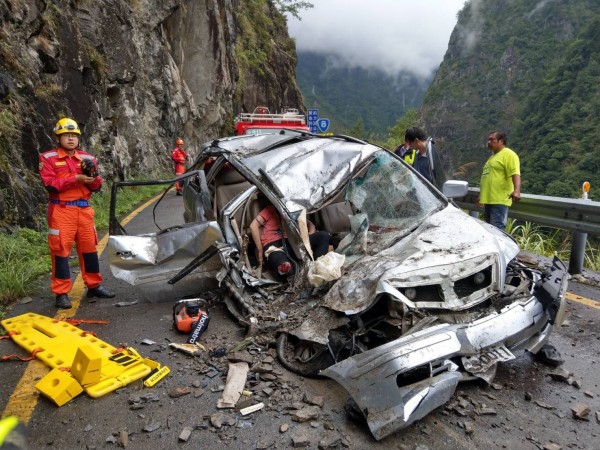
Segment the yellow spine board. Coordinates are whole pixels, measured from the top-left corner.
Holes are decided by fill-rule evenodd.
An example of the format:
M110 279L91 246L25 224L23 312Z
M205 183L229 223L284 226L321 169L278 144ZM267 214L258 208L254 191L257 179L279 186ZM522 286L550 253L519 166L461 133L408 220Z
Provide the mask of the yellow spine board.
M73 373L74 380L92 397L98 397L146 376L159 364L143 358L131 347L120 352L114 347L92 335L68 323L33 313L29 313L3 320L1 325L8 331L18 332L11 336L16 343L29 352L41 349L35 356L52 368L69 368Z

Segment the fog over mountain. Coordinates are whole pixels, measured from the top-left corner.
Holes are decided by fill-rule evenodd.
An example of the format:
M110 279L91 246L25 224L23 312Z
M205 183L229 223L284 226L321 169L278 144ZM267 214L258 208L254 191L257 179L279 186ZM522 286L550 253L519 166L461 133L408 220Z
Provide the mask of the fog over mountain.
M333 54L337 56L335 62L341 66L379 69L390 75L395 75L402 71L407 70L421 77L429 76L437 69L446 51L450 35L457 21L457 13L463 6L466 0L371 0L367 2L363 0L318 0L313 2L314 8L300 11L301 21L292 17L288 18L288 27L291 36L295 38L298 52L309 52Z

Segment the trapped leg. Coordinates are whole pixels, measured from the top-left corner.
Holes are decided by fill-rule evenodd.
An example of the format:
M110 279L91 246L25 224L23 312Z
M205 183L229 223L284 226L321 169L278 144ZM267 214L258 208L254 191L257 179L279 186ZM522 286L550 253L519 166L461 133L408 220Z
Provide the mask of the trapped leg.
M285 250L284 252L281 241L274 242L267 244L264 248L265 254L272 247L278 247L283 249L280 251L274 251L268 252L267 263L270 271L275 274L283 274L287 276L292 275L295 271L295 261L289 256L291 251L286 239L285 241ZM286 263L290 265L286 267ZM284 270L281 269L288 269Z
M315 259L326 254L329 248L330 234L325 231L318 231L308 236L309 240L313 253Z

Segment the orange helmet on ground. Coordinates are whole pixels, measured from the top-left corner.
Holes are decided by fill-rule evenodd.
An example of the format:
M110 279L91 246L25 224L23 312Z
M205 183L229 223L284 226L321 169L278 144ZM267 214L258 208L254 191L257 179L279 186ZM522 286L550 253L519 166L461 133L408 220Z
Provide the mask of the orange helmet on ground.
M182 139L178 138L177 138L175 143L177 144L175 145L183 145L184 143L184 141Z

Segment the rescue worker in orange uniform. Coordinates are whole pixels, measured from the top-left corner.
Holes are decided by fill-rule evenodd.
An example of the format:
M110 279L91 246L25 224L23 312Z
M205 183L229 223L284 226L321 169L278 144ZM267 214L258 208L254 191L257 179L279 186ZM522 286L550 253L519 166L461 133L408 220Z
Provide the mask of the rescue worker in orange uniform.
M177 176L183 174L185 171L185 164L187 160L188 156L183 148L184 142L182 139L178 138L176 141L176 147L172 151L171 157L175 164L175 175ZM183 195L183 181L176 182L176 195Z
M100 273L98 254L96 249L97 235L94 224L94 211L89 202L92 193L98 191L102 185L102 178L98 175L96 159L90 154L79 149L81 131L77 123L70 118L63 118L57 122L54 130L58 144L57 148L41 153L39 161L39 171L44 185L49 194L48 217L48 241L52 263L51 290L56 296L56 307L61 308L71 308L71 302L68 295L73 285L69 264L69 257L74 241L76 245L83 280L87 288L87 297L112 298L116 295L101 285L103 279Z

